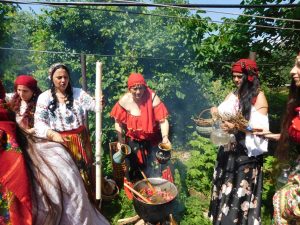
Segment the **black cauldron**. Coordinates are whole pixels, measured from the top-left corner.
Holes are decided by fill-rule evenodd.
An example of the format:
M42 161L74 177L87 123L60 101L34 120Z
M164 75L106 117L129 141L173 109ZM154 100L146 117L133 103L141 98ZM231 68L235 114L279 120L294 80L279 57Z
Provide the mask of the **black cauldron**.
M167 202L161 203L150 204L146 203L134 196L133 200L133 204L136 212L144 221L152 224L156 224L159 222L163 222L169 219L169 214L173 214L173 207L175 203L175 199L178 193L177 189L175 185L169 181L161 178L147 178L155 189L159 189L166 192L170 193L173 197L172 199ZM140 190L145 188L148 187L147 182L146 180L143 180L136 182L133 188L137 191L140 192Z

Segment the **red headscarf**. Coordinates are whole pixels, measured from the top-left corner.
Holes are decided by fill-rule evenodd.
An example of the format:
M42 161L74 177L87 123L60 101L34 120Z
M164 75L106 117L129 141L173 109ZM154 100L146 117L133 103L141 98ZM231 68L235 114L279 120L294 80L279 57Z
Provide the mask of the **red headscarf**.
M144 100L140 106L142 123L142 129L147 133L153 133L154 121L153 109L152 96L153 91L148 87L144 78L140 73L131 73L128 79L127 86L128 84L128 89L136 85L144 85L146 88L144 95Z
M235 72L239 73L243 73L243 65L245 65L245 68L248 69L253 69L257 71L258 73L258 68L256 62L252 60L248 59L241 59L239 60L233 64L231 69L233 74L233 72Z
M252 82L254 77L252 76L258 76L258 68L256 62L250 59L241 59L239 60L233 64L231 69L232 73L236 72L237 73L242 73L246 75L248 79L248 81Z
M26 164L19 146L17 142L17 135L16 130L17 126L13 115L8 109L5 100L1 97L5 96L5 90L0 80L0 91L1 95L0 104L0 183L2 187L2 191L8 191L12 192L15 197L11 203L9 207L10 221L13 225L16 224L32 225L32 214L31 191L29 180L27 173Z
M131 73L128 79L127 86L128 84L128 89L129 89L134 86L140 84L138 85L142 85L147 86L146 82L143 76L139 73Z
M32 76L28 75L19 75L16 79L14 83L15 92L17 90L17 86L19 85L23 85L27 87L33 91L34 92L38 89L37 84L37 80L35 80Z

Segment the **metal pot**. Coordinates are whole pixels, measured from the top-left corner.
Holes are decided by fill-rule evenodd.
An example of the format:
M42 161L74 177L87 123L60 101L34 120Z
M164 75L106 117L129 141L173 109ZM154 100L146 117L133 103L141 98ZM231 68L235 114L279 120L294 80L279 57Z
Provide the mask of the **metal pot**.
M147 178L155 189L160 189L169 193L173 196L173 198L167 202L162 203L148 204L139 199L137 198L139 197L134 196L133 200L133 204L136 212L144 221L149 223L154 224L168 220L169 216L169 214L173 214L173 208L175 201L175 199L178 193L177 189L175 185L169 181L161 178ZM147 182L146 180L143 180L136 182L133 188L137 191L140 192L140 190L145 188L148 187Z

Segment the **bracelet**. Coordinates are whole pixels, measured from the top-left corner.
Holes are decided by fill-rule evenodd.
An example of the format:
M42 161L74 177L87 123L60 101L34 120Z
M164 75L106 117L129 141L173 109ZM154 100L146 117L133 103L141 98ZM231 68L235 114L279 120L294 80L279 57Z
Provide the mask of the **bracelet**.
M168 135L163 135L162 138L163 139L166 137L168 137Z

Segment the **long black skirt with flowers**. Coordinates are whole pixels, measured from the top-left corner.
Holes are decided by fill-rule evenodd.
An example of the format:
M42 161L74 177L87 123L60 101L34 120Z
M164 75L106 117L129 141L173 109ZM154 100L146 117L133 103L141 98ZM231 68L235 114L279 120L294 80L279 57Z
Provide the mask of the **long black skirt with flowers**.
M261 212L261 203L263 175L262 172L263 158L262 156L252 157L248 157L246 153L247 149L239 144L229 150L225 151L221 145L218 154L213 179L213 183L209 213L209 215L213 220L213 225L232 225L236 224L241 225L257 225L261 224L261 220L260 216Z

